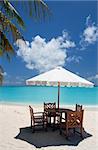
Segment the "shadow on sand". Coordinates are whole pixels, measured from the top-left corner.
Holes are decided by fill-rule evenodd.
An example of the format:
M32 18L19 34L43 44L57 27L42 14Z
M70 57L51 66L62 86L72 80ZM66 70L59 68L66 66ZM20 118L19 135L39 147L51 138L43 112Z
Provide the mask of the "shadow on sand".
M28 142L28 143L33 145L38 148L49 146L59 146L63 145L76 146L83 140L86 138L93 136L85 131L84 132L83 137L84 135L84 139L81 138L79 134L75 133L77 134L71 134L71 135L68 140L67 140L63 134L62 137L59 133L59 130L53 131L50 129L49 128L47 132L42 130L38 131L34 131L36 132L34 133L33 134L30 127L23 127L25 128L20 128L20 130L19 134L14 138L18 139Z

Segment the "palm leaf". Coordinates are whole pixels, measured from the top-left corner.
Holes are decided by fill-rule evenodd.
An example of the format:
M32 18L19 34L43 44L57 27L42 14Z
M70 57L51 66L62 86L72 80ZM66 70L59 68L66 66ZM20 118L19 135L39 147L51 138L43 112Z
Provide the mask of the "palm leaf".
M38 19L43 20L41 19L46 19L47 17L48 15L49 17L50 11L47 5L46 6L46 2L45 4L42 0L34 0L34 6L35 18Z
M46 2L45 4L42 0L29 0L27 1L20 1L22 2L23 10L24 10L28 13L26 14L30 14L28 15L33 18L33 19L38 21L43 20L44 20L49 17L50 11L47 5L46 6ZM13 3L19 5L18 1L20 0L18 0Z
M5 32L9 33L7 32L12 33L12 36L15 41L19 38L22 38L23 40L23 37L16 27L12 22L11 24L11 21L7 19L7 18L0 10L0 26L1 24L0 29L4 32Z
M4 10L6 15L11 19L16 19L17 23L22 27L24 27L24 23L22 19L19 14L8 0L3 0L1 4L2 4Z
M3 79L4 74L3 76L4 72L4 71L1 65L0 66L0 85L2 85Z
M1 56L5 54L8 60L10 60L11 55L15 53L14 52L13 48L6 37L3 33L4 32L0 31L0 54Z

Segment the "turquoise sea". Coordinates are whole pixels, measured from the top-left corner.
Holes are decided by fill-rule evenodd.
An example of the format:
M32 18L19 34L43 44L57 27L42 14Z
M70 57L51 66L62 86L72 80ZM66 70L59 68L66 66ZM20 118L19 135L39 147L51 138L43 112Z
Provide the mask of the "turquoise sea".
M21 104L19 103L26 104L42 104L44 102L57 102L58 87L57 89L57 87L35 86L2 86L4 87L0 87L0 103L10 103ZM98 87L88 88L70 87L61 87L60 90L60 104L69 105L75 104L77 103L85 105L98 105Z

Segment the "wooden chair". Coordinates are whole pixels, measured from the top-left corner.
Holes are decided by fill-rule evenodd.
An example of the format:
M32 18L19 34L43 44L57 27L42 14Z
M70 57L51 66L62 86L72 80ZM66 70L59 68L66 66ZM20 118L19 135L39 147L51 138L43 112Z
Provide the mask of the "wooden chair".
M76 104L76 111L81 111L82 109L82 105Z
M71 111L67 112L67 113L66 117L68 118L64 119L65 118L61 119L65 121L63 122L61 122L60 125L60 134L62 134L62 131L66 136L67 139L69 135L69 129L73 129L75 134L75 132L76 132L80 133L82 138L83 138L83 116L84 110L80 110L82 111ZM76 131L76 128L79 128L80 130L80 132Z
M52 121L51 123L51 118L53 118L53 129L55 129L56 118L58 115L58 113L56 113L56 103L55 102L53 103L44 103L44 111L48 118L48 122L51 126Z
M29 107L31 120L31 129L32 127L34 133L35 129L36 126L41 126L47 130L47 117L44 112L35 112L34 114L33 109L30 105Z

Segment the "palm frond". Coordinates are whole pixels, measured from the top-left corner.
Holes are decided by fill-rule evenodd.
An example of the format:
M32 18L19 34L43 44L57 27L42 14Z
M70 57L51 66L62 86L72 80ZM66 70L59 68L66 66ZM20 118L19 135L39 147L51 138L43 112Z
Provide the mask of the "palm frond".
M34 20L39 21L44 20L48 18L50 14L50 11L47 5L46 6L46 2L45 4L42 0L30 0L32 1L27 1L28 4L22 3L25 4L25 7L29 8L25 10L29 10L26 12L29 13L30 17L33 17Z
M15 25L9 20L7 18L0 10L0 24L1 26L0 27L1 31L5 32L9 33L7 32L12 33L12 36L15 42L18 38L22 38L23 40L23 37Z
M45 18L49 17L50 11L47 5L46 6L46 2L45 4L42 0L34 0L34 4L35 8L34 7L35 13L35 18L40 19L38 18L43 19L47 19Z
M13 55L14 54L14 50L10 43L9 42L9 41L6 37L0 29L0 56L4 55L4 53L9 61L12 54Z
M3 6L3 8L7 16L11 19L16 19L17 23L23 28L24 27L24 23L18 12L16 10L12 5L11 2L10 2L7 0L3 0L3 2L1 3Z
M1 65L0 66L0 84L1 86L3 82L4 72L4 71Z

